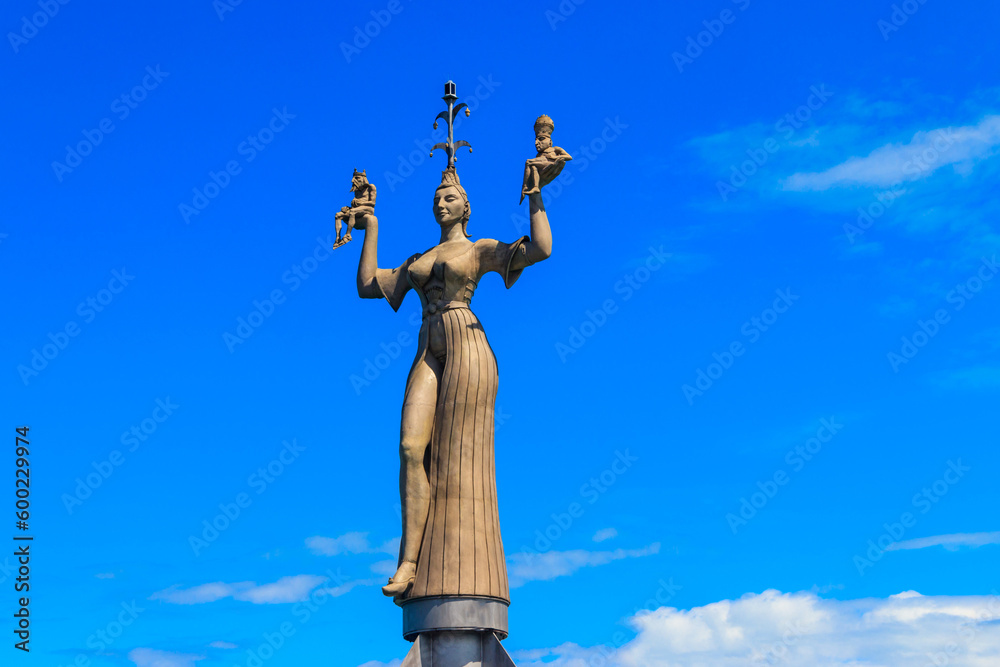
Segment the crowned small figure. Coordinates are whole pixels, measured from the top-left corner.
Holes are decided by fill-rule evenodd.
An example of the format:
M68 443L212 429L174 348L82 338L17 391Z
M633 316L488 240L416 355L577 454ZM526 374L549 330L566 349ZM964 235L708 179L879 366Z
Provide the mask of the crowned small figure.
M548 116L543 114L535 121L534 128L536 137L535 144L538 155L534 158L526 160L520 204L523 200L525 195L539 193L541 188L559 176L566 162L573 159L566 151L559 147L552 145L551 135L554 130L554 121Z
M366 216L374 214L374 208L376 201L376 188L368 181L365 170L359 173L355 168L350 191L355 194L350 207L342 207L340 211L335 214L335 220L336 240L332 248L336 248L351 241L351 229L364 229ZM342 223L345 219L347 223L347 233L341 237Z

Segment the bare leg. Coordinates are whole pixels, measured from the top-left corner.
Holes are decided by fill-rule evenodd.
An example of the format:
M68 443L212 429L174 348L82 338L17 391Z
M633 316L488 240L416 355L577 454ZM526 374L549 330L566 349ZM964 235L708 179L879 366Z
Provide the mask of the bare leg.
M356 219L356 214L352 213L348 219L347 231L343 239L344 243L351 241L351 231L355 225Z
M408 383L402 413L400 440L400 491L403 525L398 568L389 585L382 588L385 595L403 595L408 588L413 577L429 509L430 486L424 466L424 457L430 441L436 408L438 384L442 365L429 353L414 369Z
M521 199L519 203L523 202L523 199L525 195L536 193L540 191L538 184L539 182L538 168L529 162L526 162L525 172L523 181L522 194Z
M339 213L335 218L335 222L336 238L335 243L333 247L335 248L340 245L342 225Z

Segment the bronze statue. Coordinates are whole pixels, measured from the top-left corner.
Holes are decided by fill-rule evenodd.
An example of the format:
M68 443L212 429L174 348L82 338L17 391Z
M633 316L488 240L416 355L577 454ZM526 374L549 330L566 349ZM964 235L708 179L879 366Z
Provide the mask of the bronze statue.
M449 124L448 140L433 147L446 149L449 161L433 197L432 213L440 229L439 244L410 257L394 269L379 268L377 257L379 222L372 212L365 212L357 228L366 230L357 273L358 296L384 299L397 311L408 291L415 291L423 312L416 357L406 382L400 428L400 490L403 526L397 570L382 590L404 610L404 637L416 642L404 665L453 664L441 658L443 632L452 630L484 657L484 664L512 664L497 640L507 636L508 579L499 525L494 460L494 407L498 384L497 363L482 326L469 304L484 275L497 272L509 289L525 268L551 256L551 232L539 188L546 183L546 166L540 164L534 191L529 193L531 234L509 243L488 239L470 240L468 230L472 206L455 168L455 149L469 143L453 140L453 119L464 104L455 107L455 84L447 82L445 98L449 109L441 114ZM454 636L448 650L457 651Z
M333 248L339 247L352 240L351 232L354 228L363 229L365 216L373 214L376 200L376 188L368 180L364 169L359 175L355 168L352 180L352 185L350 191L355 194L350 207L343 207L335 216L335 224L336 238ZM342 221L347 220L347 233L341 238Z
M552 145L551 135L554 130L554 121L548 116L543 114L536 120L534 127L536 138L535 144L537 156L526 161L520 204L524 196L539 193L541 188L559 176L566 162L573 159L566 151L559 147Z

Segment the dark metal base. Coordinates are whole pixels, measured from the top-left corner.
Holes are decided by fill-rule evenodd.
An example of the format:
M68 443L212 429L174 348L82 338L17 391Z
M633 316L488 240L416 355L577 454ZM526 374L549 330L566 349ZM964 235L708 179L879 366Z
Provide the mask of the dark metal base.
M412 642L422 633L448 631L466 631L487 632L503 640L508 634L508 602L497 598L470 596L440 596L436 597L425 597L402 601L400 605L403 611L403 637Z

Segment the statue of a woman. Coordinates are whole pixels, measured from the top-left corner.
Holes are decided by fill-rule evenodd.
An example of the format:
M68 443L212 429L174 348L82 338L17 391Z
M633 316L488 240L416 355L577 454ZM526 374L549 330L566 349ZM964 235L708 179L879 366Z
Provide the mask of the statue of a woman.
M497 363L480 322L470 308L470 300L484 274L498 272L509 289L525 267L550 257L551 234L540 192L530 194L530 235L507 244L491 239L469 240L470 202L453 167L447 168L434 195L433 214L440 227L440 244L408 259L396 269L377 268L378 220L368 214L357 278L358 293L363 298L383 298L397 311L410 288L419 296L423 312L416 357L406 383L400 433L400 489L403 525L398 568L382 591L398 601L433 596L472 596L498 599L509 604L508 584L498 518L494 460L494 406L498 383Z

